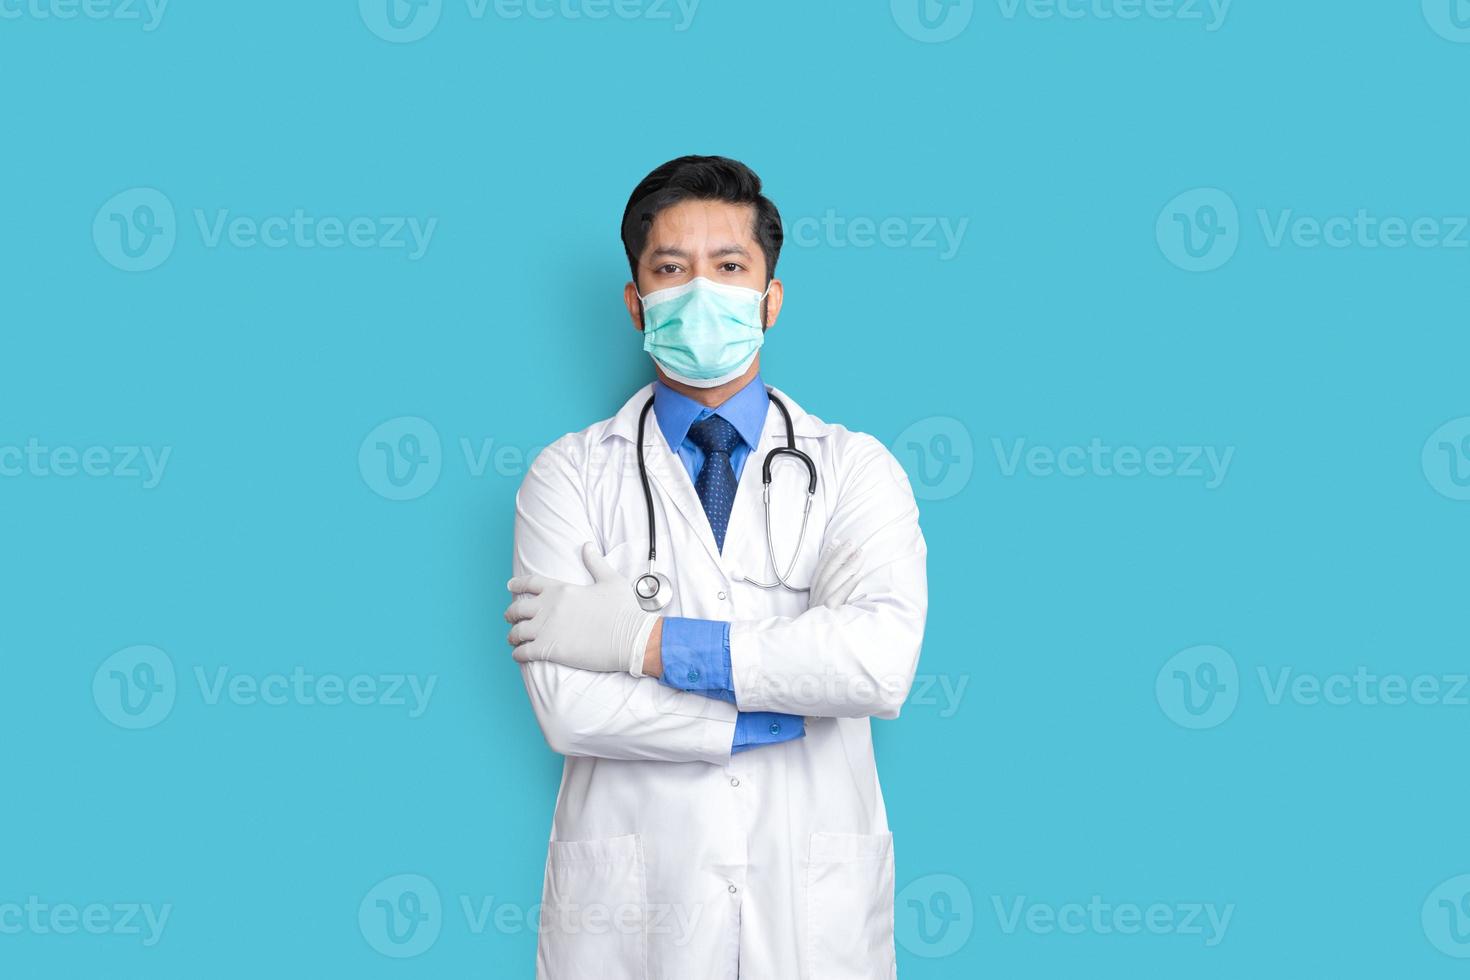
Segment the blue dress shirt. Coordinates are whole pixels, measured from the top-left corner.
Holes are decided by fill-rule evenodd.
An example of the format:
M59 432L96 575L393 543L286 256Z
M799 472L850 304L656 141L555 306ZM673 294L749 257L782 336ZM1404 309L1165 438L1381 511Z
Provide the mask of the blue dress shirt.
M769 396L759 375L715 409L707 408L656 380L653 386L654 412L658 427L693 482L703 464L705 454L686 437L691 425L717 413L734 427L743 440L731 452L730 459L737 481L753 448L757 445L769 406ZM671 617L664 618L661 647L663 670L661 680L667 686L735 703L730 655L728 622ZM803 718L775 712L740 712L737 717L732 752L804 736Z

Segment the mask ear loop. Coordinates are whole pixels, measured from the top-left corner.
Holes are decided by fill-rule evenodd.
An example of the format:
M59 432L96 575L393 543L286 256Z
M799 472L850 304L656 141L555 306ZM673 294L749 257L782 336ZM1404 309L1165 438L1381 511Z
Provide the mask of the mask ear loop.
M766 288L757 301L758 307L758 312L761 322L761 329L763 334L768 330L768 326L766 322L766 299L774 282L773 276Z
M646 331L646 303L643 295L637 286L636 275L633 282L635 293L639 301L639 333Z

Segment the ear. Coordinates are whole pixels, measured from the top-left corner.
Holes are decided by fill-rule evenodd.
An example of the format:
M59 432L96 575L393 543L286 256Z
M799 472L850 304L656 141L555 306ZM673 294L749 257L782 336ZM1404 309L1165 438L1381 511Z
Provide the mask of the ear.
M637 331L642 332L644 327L643 320L642 302L639 297L637 288L635 283L630 281L625 285L624 296L625 303L634 327Z
M770 284L769 290L764 301L763 308L765 312L764 330L768 330L774 326L782 308L784 296L784 288L780 279L773 279Z

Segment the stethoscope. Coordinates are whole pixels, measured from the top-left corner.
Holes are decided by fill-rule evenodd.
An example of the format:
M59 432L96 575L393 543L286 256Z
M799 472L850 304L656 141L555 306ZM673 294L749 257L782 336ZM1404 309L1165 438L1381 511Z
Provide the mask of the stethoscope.
M787 580L794 568L804 540L817 484L816 466L807 454L795 448L794 429L789 409L773 392L769 392L770 401L776 405L784 417L787 440L787 446L774 448L767 453L762 464L762 495L765 514L766 545L776 582L762 582L746 577L748 583L763 589L783 588L795 592L807 592L810 587L794 586ZM807 493L797 545L784 572L780 570L775 556L772 532L770 497L773 460L782 455L794 456L806 466L809 475ZM647 612L656 612L665 608L672 599L673 587L669 578L656 570L656 534L654 504L646 469L644 454L644 437L647 416L655 401L651 396L641 410L637 434L639 474L647 508L649 545L649 570L634 582L634 591L640 606Z

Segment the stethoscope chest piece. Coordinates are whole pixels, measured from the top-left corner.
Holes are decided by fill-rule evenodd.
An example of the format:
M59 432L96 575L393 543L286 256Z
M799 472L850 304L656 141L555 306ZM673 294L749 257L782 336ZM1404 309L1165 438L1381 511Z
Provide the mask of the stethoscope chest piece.
M637 578L634 584L635 595L641 608L648 612L658 612L667 607L672 597L672 585L669 579L661 573L650 570Z

